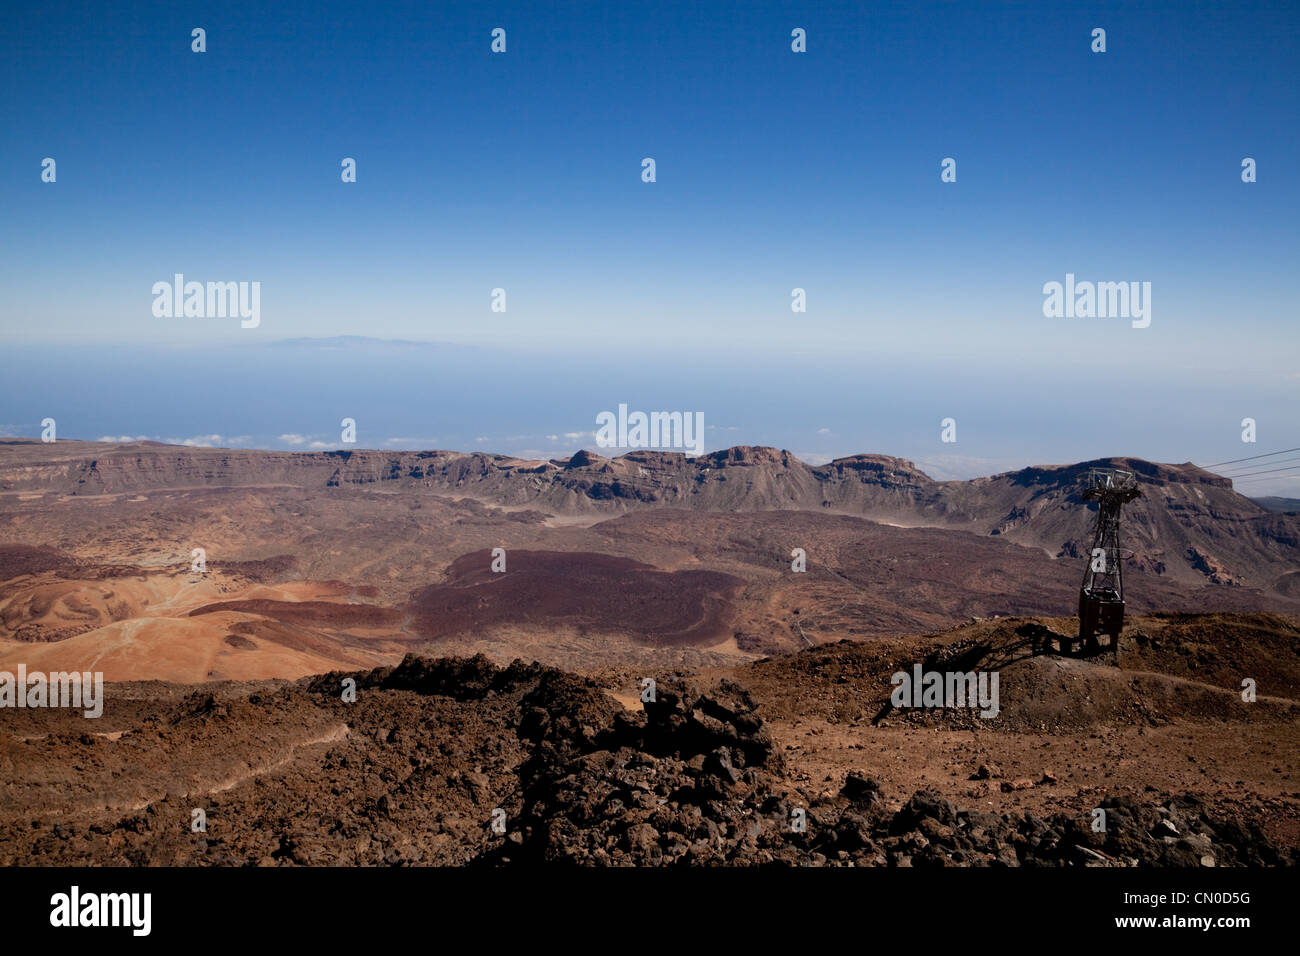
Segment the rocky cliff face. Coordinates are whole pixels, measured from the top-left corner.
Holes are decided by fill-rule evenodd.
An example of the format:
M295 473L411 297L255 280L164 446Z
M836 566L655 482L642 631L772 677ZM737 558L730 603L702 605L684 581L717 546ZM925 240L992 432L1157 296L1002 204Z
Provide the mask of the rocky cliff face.
M1082 523L1079 487L1084 475L1091 467L1116 467L1136 472L1143 495L1125 506L1120 543L1133 551L1136 566L1183 581L1274 588L1284 574L1300 565L1300 518L1272 513L1235 491L1230 480L1208 473L1189 463L1180 465L1159 464L1132 458L1108 458L1065 466L1032 468L952 486L947 498L963 502L970 517L967 530L1004 535L1015 542L1043 548L1055 556L1078 557L1086 552L1094 505L1088 505L1089 520Z
M1091 466L1119 467L1137 472L1144 494L1125 508L1124 542L1140 567L1188 583L1211 583L1275 589L1300 566L1300 515L1271 512L1235 491L1230 481L1190 465L1161 464L1133 458L1110 458L1060 466L1040 466L971 481L936 482L909 461L880 455L854 455L815 468L776 448L739 446L695 458L672 452L636 451L614 458L583 450L567 459L528 461L500 455L446 451L406 452L367 450L298 453L69 442L0 441L0 491L86 495L137 493L156 489L285 486L316 490L379 489L471 497L507 506L525 506L558 514L612 514L658 506L708 512L812 510L851 514L900 525L945 527L998 536L1063 557L1080 557L1087 549L1091 522L1079 497L1080 480Z
M709 510L762 510L835 506L859 507L869 499L868 489L880 489L901 501L927 499L938 485L909 461L877 455L857 455L815 469L785 451L741 446L695 458L672 452L636 451L612 459L584 450L567 459L529 461L498 455L446 451L394 452L367 450L300 453L72 442L44 445L34 442L0 441L0 491L47 491L77 495L131 492L163 488L221 487L285 484L307 489L369 485L489 496L505 503L534 502L564 511L617 511L638 504L665 504Z

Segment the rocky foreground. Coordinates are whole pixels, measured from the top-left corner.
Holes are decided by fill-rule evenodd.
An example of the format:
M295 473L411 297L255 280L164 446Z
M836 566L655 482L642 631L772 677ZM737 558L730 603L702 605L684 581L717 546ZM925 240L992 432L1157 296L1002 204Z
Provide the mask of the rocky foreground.
M162 685L136 685L93 735L65 714L24 712L31 725L0 739L0 865L492 865L556 863L607 865L713 865L1294 866L1296 849L1276 844L1251 819L1213 812L1195 795L1114 795L1098 802L1106 814L1105 832L1094 832L1091 814L991 813L951 803L936 791L888 794L872 776L869 756L834 792L802 784L777 747L751 692L732 680L663 679L653 702L630 709L589 680L534 663L497 667L484 658L430 660L409 656L398 666L351 675L335 673L288 684L226 685L187 694ZM356 680L356 702L343 700L344 679Z

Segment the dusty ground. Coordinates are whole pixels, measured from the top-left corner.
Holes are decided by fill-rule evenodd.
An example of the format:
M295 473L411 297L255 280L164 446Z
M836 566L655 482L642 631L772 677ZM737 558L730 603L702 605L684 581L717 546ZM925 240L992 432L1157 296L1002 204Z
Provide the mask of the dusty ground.
M9 711L0 740L0 863L251 864L502 864L539 860L608 864L711 864L1267 865L1294 862L1300 806L1296 708L1300 621L1279 615L1156 616L1134 620L1115 657L1082 660L1035 653L1026 633L1061 621L983 621L935 635L825 646L782 658L688 675L658 674L656 703L641 705L638 672L603 670L584 677L522 662L502 670L485 659L406 660L399 668L355 673L357 702L341 700L344 672L288 683L222 683L197 688L148 682L112 687L104 716L92 722L59 710ZM891 673L917 662L999 668L1001 713L988 722L964 710L897 710L887 706ZM1254 704L1241 701L1239 669L1273 661ZM1097 806L1109 814L1105 834L1090 829ZM190 830L195 809L206 813L207 832ZM491 829L496 809L505 811L505 833ZM797 810L804 814L804 833L789 826ZM1179 676L1193 666L1205 681Z
M640 661L691 668L750 660L844 638L875 638L939 630L973 617L1058 613L1075 603L1081 564L997 537L936 528L902 528L851 516L806 512L707 514L676 511L631 514L584 525L468 500L345 489L310 493L290 487L147 492L139 495L0 503L0 669L96 669L112 681L295 678L334 669L394 664L407 652L435 655L486 653L501 664L519 657L579 671ZM1136 567L1127 577L1134 608L1300 611L1300 604L1278 593L1227 585L1192 585ZM507 573L490 573L492 547L507 550ZM205 549L206 572L191 571L193 547ZM791 550L806 551L807 572L792 571Z
M775 738L794 754L807 783L832 788L865 763L887 791L902 794L931 787L957 803L1007 812L1084 813L1117 793L1140 797L1150 792L1195 792L1227 814L1245 811L1258 816L1272 835L1291 846L1300 845L1300 625L1294 616L1171 615L1133 620L1116 654L1085 661L1054 656L1021 657L1001 666L1004 712L989 722L961 713L958 728L949 714L892 713L873 724L890 688L886 674L903 661L924 659L942 646L989 642L993 648L977 668L1024 653L1017 630L1030 621L985 621L930 638L835 646L742 669ZM1241 679L1254 676L1259 694L1254 705L1241 701ZM1067 632L1072 620L1044 620L1042 624ZM877 694L862 693L864 682Z

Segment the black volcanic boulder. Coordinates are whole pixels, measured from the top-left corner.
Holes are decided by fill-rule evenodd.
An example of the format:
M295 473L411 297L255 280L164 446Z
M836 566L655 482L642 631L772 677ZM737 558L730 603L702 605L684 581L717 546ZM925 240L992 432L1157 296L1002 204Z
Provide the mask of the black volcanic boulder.
M857 771L851 771L847 776L844 784L841 789L840 794L854 806L860 808L871 807L881 802L882 798L880 784L874 779L868 777Z
M524 695L520 703L522 714L518 731L521 738L535 742L544 741L561 749L568 747L577 752L589 752L600 747L616 745L626 721L623 708L598 687L585 679L561 671L545 670L533 690Z
M427 696L440 696L462 701L480 700L491 693L499 694L517 690L535 681L548 670L539 664L517 660L505 668L497 667L483 653L467 658L427 658L408 653L397 666L376 668L368 672L349 672L335 671L305 679L308 692L338 697L344 677L354 679L358 690L404 690Z
M549 670L520 701L519 737L532 745L531 754L518 769L522 807L511 828L519 837L493 845L477 859L484 863L535 861L651 865L717 862L757 853L757 839L782 841L788 820L760 822L760 806L773 796L764 790L755 769L774 765L773 744L746 689L725 680L708 692L673 677L661 681L643 714L629 712L587 681Z
M646 721L642 745L648 752L674 755L686 760L699 754L712 754L720 747L730 748L735 766L768 766L776 755L771 737L756 712L757 706L747 690L734 682L723 680L712 692L702 692L679 680L672 679L660 683L656 690L656 701L645 703Z
M901 834L917 829L923 820L932 820L949 827L956 821L956 812L952 804L933 791L917 791L911 798L896 814L890 826L890 833Z

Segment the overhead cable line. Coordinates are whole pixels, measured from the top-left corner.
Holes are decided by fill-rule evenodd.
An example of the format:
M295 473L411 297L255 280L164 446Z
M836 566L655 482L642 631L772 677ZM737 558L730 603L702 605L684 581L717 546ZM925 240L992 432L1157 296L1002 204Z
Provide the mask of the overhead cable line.
M1227 461L1220 462L1208 465L1203 465L1197 466L1206 469L1239 462L1256 460L1262 458L1269 458L1274 456L1291 452L1300 451L1300 446L1271 453Z

